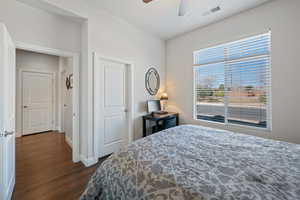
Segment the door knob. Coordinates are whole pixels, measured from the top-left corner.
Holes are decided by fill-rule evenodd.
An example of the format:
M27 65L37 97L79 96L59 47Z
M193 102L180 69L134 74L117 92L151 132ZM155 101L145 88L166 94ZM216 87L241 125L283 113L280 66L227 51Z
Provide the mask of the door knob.
M28 106L23 106L23 108L28 108Z
M5 131L4 137L5 136L6 137L7 136L15 134L14 133L14 131L10 131L9 133L9 131Z
M13 135L14 133L14 131L8 132L10 131L5 131L4 134L0 134L1 137L6 137L10 135Z

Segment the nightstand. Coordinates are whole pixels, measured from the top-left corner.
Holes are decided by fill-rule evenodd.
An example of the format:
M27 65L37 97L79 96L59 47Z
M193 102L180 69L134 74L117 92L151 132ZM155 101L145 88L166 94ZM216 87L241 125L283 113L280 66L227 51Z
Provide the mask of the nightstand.
M178 113L174 113L170 112L166 114L149 114L142 117L143 119L143 137L147 137L146 136L163 130L174 127L179 125L179 115ZM147 134L147 121L150 123L151 126L151 133ZM151 125L151 124L155 124L153 125Z

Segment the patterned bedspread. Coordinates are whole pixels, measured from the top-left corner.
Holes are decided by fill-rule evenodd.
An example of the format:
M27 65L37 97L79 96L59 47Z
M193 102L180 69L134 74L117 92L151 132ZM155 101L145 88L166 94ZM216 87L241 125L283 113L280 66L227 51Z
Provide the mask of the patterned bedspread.
M163 131L153 135L136 141L120 152L112 155L100 166L92 177L81 199L86 200L102 199L107 200L146 200L150 199L161 200L236 200L300 200L300 145L264 139L256 137L197 126L185 125Z

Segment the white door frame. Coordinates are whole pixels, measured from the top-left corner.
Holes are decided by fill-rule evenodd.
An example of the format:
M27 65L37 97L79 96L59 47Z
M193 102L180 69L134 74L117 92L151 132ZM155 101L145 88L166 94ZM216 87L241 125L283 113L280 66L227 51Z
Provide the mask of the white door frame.
M123 64L125 64L127 68L128 83L127 87L128 111L127 115L128 117L128 143L132 142L134 137L134 86L134 66L133 62L132 62L125 60L102 55L95 52L94 51L93 59L94 61L93 66L93 70L94 72L94 68L98 63L98 59L101 59L116 62ZM96 134L94 134L94 155L97 156L99 147L98 138ZM93 92L94 90L94 75L92 79L93 81ZM95 118L94 112L92 112L93 116L93 123ZM93 125L92 130L94 130L94 122ZM89 97L93 99L93 95ZM95 157L96 161L99 158ZM94 109L94 105L93 103L93 107Z
M24 50L51 55L63 57L71 57L73 61L73 120L72 151L72 158L73 162L78 162L80 161L79 142L80 136L79 138L80 132L80 111L80 82L79 84L80 78L79 80L80 75L79 54L79 53L72 52L49 48L47 47L39 46L26 43L15 41L16 47L18 49Z
M23 135L23 89L23 73L25 72L43 74L47 74L52 76L52 82L56 83L54 85L52 83L52 118L51 116L52 124L51 122L52 126L51 125L52 130L56 130L56 128L57 128L55 123L56 121L56 109L57 105L56 100L56 84L57 81L55 72L46 71L34 69L24 69L20 68L22 69L18 69L18 79L19 83L17 87L18 98L17 101L17 107L19 108L17 112L17 115L19 119L20 124L17 124L17 128L21 131L19 132L18 132L16 136L19 137Z
M64 101L63 88L61 88L66 86L64 84L63 86L64 80L62 78L65 73L66 73L65 70L61 70L61 64L60 62L60 66L58 78L59 79L58 82L59 87L58 89L59 97L58 101L59 107L58 111L59 115L58 120L58 131L63 132L65 132L64 119ZM61 63L61 58L60 61Z
M61 57L60 59L58 77L59 77L58 84L59 86L58 91L59 95L58 100L59 104L58 111L58 126L57 128L59 132L65 133L65 140L72 149L72 141L69 137L68 138L66 133L65 118L65 94L64 87L66 87L65 80L64 78L66 74L66 70L62 70L62 66ZM72 93L72 97L73 99L73 95ZM73 106L73 103L72 104Z

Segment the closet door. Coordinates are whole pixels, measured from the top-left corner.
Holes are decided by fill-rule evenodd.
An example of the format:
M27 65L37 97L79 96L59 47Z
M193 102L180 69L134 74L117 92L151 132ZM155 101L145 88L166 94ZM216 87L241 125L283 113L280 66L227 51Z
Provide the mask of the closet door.
M94 70L94 106L95 110L94 117L95 120L94 125L95 137L98 142L98 157L102 157L106 155L110 154L118 150L122 147L128 143L128 131L127 122L128 118L127 111L127 66L121 63L103 59L99 58L96 58L95 66Z

